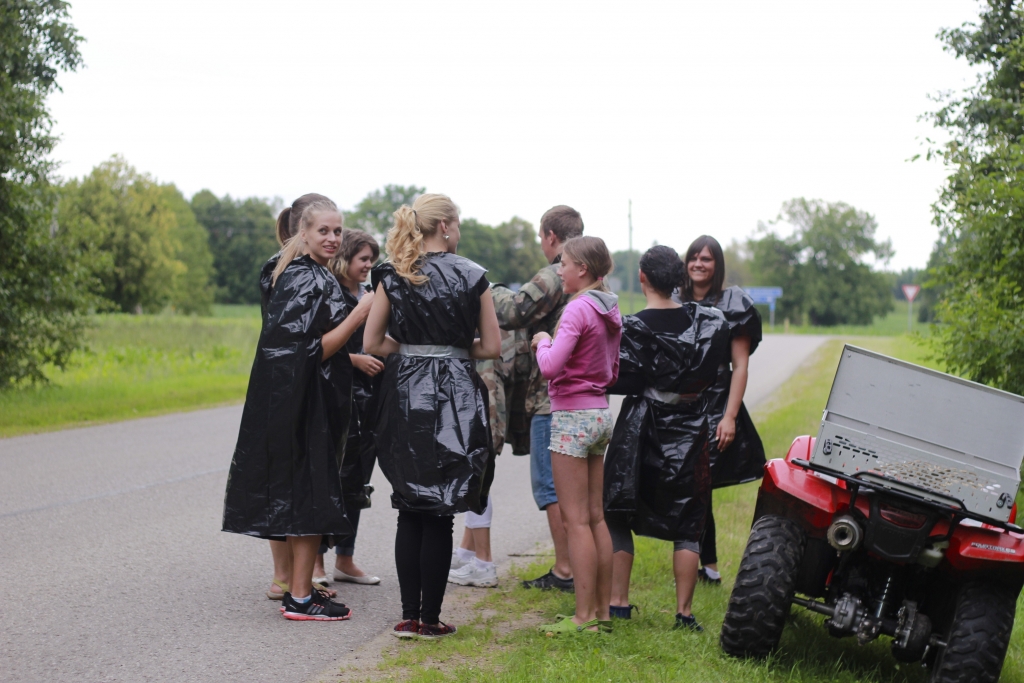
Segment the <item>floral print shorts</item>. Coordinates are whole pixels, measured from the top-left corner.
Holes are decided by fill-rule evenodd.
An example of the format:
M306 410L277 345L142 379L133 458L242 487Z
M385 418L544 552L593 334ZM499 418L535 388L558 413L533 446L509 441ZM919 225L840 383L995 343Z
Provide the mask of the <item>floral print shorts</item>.
M613 428L613 421L610 409L602 408L552 412L550 450L556 452L584 459L590 455L603 455L609 443Z

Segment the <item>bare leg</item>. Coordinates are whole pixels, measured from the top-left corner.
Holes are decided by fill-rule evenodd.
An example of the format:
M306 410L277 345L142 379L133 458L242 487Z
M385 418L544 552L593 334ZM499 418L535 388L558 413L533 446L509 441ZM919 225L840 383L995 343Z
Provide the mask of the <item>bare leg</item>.
M274 580L287 585L291 578L292 565L291 554L287 542L271 540L269 542L273 560L274 568ZM282 589L272 582L270 590L275 593Z
M697 580L697 572L699 561L699 555L693 551L685 550L681 550L673 552L673 568L675 577L677 600L677 612L685 616L691 616L692 601Z
M344 555L336 555L335 568L350 576L357 577L365 576L365 572L355 564L352 556Z
M322 536L291 536L287 537L288 546L291 552L292 571L290 585L292 596L300 599L309 596L311 592L313 570Z
M613 550L611 538L604 518L603 501L603 455L591 455L587 458L588 472L588 489L589 521L596 551L597 569L597 577L595 597L596 601L595 607L597 619L606 621L610 619L609 608L612 585L612 562Z
M559 506L568 540L570 562L574 577L576 612L573 620L578 626L597 617L598 559L590 519L588 459L574 457L561 453L551 452L552 470Z
M629 605L629 587L634 555L625 551L613 552L612 559L612 584L610 604L612 605L625 607Z
M313 576L320 577L326 576L324 565L324 555L318 553L315 560L313 572Z
M569 545L565 527L562 517L559 503L552 503L545 509L555 552L554 574L560 578L566 579L574 577L569 556ZM563 454L559 456L570 457Z
M490 528L478 528L474 529L467 529L466 531L471 533L471 544L468 549L475 549L476 557L483 562L492 562L490 532Z
M471 529L467 528L464 528L464 532L460 547L466 551L475 552L474 537Z

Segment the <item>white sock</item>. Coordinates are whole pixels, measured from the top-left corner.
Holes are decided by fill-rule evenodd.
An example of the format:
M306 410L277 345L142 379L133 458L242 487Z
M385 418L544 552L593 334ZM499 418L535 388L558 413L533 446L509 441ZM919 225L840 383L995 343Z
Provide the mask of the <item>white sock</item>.
M473 560L473 564L477 567L483 569L489 569L494 566L494 562L486 562L481 560L477 557L474 556Z
M304 598L297 598L293 596L292 597L293 602L300 604L305 604L309 602L311 598L311 595Z
M718 571L707 567L704 567L705 572L709 579L720 579L721 575Z
M457 556L461 562L466 563L475 558L475 552L467 550L463 548L459 547L457 550Z

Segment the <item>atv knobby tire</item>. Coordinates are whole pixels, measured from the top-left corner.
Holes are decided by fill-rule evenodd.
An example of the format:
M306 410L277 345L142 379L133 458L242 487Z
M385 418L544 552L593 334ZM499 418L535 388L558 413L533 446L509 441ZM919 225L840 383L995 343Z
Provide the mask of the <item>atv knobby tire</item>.
M957 598L951 625L946 635L947 645L937 654L928 683L995 683L999 678L1013 627L1016 603L1016 596L1009 590L996 584L969 583L962 588Z
M782 517L768 515L760 518L753 525L736 579L722 627L720 640L721 646L726 653L739 657L764 657L777 648L792 601L794 586L801 562L805 541L804 534L798 525Z

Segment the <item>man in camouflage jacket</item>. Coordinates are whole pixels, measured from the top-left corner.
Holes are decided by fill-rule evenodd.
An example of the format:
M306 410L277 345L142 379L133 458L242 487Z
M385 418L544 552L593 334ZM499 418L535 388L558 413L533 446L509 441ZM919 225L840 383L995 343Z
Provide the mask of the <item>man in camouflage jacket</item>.
M549 451L551 412L546 380L542 376L538 365L529 348L529 342L537 332L543 331L553 336L562 312L570 297L563 291L562 281L557 272L564 241L583 234L583 223L580 214L572 208L562 205L548 210L541 219L539 234L542 248L550 263L515 293L499 284L491 289L499 325L504 330L516 331L516 349L513 374L517 378L528 377L526 385L522 390L525 414L530 416L531 480L535 501L540 509L546 512L555 550L555 565L546 575L523 583L528 587L573 590L572 574L568 559L568 543L554 488ZM513 391L511 416L516 414L516 397ZM513 381L513 385L522 387L522 383ZM520 339L526 350L521 349Z

